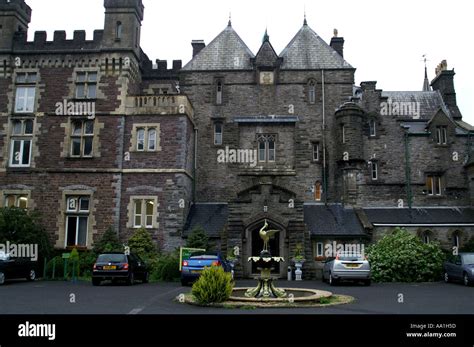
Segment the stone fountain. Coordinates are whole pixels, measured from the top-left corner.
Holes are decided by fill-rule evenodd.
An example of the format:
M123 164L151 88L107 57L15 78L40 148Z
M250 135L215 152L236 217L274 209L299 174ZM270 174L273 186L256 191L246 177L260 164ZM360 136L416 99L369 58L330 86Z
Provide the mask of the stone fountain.
M264 226L260 229L259 234L264 242L263 250L261 251L259 256L250 257L248 261L256 264L257 268L260 272L260 275L255 278L258 282L257 287L248 289L245 294L245 297L250 298L284 298L288 296L285 290L277 288L273 282L278 278L272 275L271 272L279 263L284 262L284 257L272 257L269 247L269 239L280 231L278 230L267 230L269 226L266 219Z

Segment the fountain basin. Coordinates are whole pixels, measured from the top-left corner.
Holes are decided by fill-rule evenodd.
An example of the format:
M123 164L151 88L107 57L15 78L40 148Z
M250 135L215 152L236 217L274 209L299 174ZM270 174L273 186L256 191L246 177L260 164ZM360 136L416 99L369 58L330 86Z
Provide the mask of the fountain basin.
M287 296L283 298L262 297L258 298L245 296L245 294L248 290L253 288L245 287L247 288L234 288L231 296L228 301L244 302L265 303L290 303L288 302L301 303L305 302L307 303L314 302L319 302L321 298L329 298L333 296L333 293L326 291L309 289L299 288L281 288L286 292Z

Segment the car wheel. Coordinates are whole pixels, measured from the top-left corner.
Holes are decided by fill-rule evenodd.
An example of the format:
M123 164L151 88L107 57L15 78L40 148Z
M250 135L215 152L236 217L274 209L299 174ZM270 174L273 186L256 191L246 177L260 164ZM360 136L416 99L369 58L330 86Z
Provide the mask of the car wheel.
M92 281L93 286L99 286L101 284L101 280L98 278L93 278Z
M26 279L29 281L34 281L36 278L36 274L35 270L32 269L32 271L31 269Z
M371 280L369 279L367 280L365 280L364 283L365 286L370 286L371 284Z
M449 283L450 281L450 280L449 276L447 272L445 272L444 275L444 279L445 283Z
M467 273L464 273L463 278L463 282L465 286L470 286L471 284Z
M131 286L133 285L135 280L134 273L132 272L131 271L127 279L127 285Z
M189 284L187 280L183 279L181 279L181 282L182 286L188 286L188 284Z
M5 274L2 272L0 272L0 285L3 285L5 282Z
M143 276L143 281L141 281L145 284L149 282L149 273L147 272L145 272Z
M329 274L329 283L332 287L333 286L337 285L337 280L332 277L332 274Z

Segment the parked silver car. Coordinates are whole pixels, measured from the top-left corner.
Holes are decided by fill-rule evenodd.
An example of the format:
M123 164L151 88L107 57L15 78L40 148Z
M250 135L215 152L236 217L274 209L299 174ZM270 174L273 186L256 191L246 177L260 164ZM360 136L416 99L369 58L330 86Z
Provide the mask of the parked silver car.
M347 280L350 281L361 281L368 286L371 284L371 269L368 260L361 255L347 255L343 254L338 256L335 258L329 258L325 263L323 269L323 281L327 281L331 285L335 285L341 281Z
M444 265L444 278L445 282L458 281L462 281L463 284L467 286L474 284L474 253L460 253L457 255L453 255L448 258Z

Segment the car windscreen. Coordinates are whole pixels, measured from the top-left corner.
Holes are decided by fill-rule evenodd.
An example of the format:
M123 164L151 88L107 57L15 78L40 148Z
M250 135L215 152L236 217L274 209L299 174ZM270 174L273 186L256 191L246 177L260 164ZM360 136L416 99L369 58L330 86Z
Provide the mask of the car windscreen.
M346 255L341 255L337 257L339 258L338 259L342 261L363 261L364 259L365 258L359 255L350 256Z
M214 253L205 253L201 252L199 253L195 253L191 254L191 255L189 259L218 259L218 255Z
M464 264L474 264L474 254L467 254L463 255L463 260Z
M100 255L97 260L98 263L126 263L127 261L127 259L125 255L123 254L102 254L104 255Z

